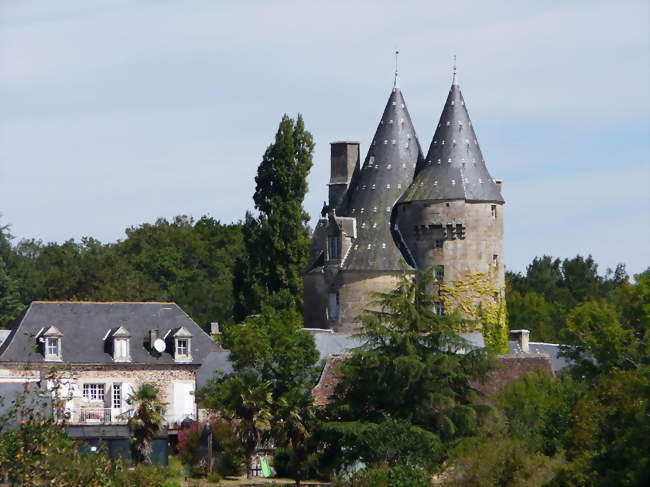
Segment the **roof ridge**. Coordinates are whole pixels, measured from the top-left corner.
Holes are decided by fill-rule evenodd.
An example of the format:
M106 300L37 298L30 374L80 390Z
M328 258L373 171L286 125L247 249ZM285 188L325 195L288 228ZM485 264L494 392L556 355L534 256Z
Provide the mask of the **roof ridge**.
M97 301L69 300L34 300L29 304L40 303L38 304L47 303L60 303L83 304L173 304L179 306L174 302L147 301Z

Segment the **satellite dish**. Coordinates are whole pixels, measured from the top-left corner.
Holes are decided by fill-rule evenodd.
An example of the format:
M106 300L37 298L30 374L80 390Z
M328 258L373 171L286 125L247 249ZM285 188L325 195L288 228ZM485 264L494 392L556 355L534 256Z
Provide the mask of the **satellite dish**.
M165 341L159 338L158 338L154 341L153 346L153 348L159 353L161 353L165 351L166 347Z

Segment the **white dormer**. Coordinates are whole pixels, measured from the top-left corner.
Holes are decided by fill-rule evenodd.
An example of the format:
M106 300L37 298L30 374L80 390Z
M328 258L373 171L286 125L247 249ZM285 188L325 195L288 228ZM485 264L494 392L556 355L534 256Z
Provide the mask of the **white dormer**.
M173 335L174 347L174 358L176 362L192 362L191 347L191 343L192 335L182 326L176 330Z
M130 351L130 333L124 327L120 326L112 335L113 360L116 362L131 362Z
M51 326L42 333L42 337L44 357L45 361L62 361L62 339L63 335L55 326Z

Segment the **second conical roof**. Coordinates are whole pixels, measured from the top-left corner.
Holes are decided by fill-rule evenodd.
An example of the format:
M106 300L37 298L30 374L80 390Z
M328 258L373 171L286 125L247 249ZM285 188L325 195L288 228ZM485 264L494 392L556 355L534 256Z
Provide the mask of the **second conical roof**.
M418 165L417 171L413 182L399 201L454 200L479 201L503 203L504 201L499 189L488 171L460 88L454 77L452 85L427 155L422 164Z
M390 231L390 217L393 206L411 182L417 165L422 162L422 151L401 91L396 85L392 90L363 165L351 183L344 203L339 211L340 216L355 217L357 222L357 236L350 251L345 259L344 268L352 270L400 270L401 254L394 243Z

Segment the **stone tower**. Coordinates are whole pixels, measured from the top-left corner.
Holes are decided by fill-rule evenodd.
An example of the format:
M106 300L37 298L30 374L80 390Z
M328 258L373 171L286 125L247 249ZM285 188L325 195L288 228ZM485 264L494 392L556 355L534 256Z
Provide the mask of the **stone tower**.
M490 289L490 296L477 297L475 292L469 301L489 302L492 307L503 299L504 278L503 211L504 200L501 194L501 183L493 179L488 171L455 74L452 85L426 157L417 168L413 181L397 203L391 216L393 236L405 259L417 270L434 269L436 280L447 285L475 276L484 276L483 289ZM441 315L445 312L445 303L442 299L437 309Z
M304 275L305 327L331 328L337 331L348 331L356 327L357 317L372 305L372 292L393 290L398 275L404 266L401 255L392 238L390 228L390 216L394 205L411 182L417 166L422 164L422 152L396 76L394 85L363 165L359 168L359 144L355 142L332 142L331 147L331 176L329 186L329 202L325 206L312 238L311 254L313 259Z

